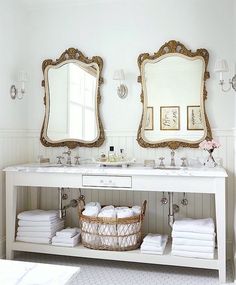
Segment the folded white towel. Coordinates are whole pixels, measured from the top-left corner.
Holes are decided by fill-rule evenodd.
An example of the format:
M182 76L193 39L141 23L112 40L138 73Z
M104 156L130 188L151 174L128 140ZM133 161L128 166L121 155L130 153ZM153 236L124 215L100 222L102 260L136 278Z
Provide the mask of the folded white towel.
M50 221L54 219L59 216L59 211L57 210L51 210L47 211L41 210L33 210L29 211L25 211L18 214L17 218L22 220L33 221Z
M209 219L188 219L176 220L173 225L173 231L177 231L190 232L198 233L213 234L215 231L215 227L214 222L212 218L207 218Z
M161 246L162 242L162 238L163 236L159 234L156 234L150 233L144 237L143 242L148 243L151 245L151 244L159 246Z
M70 238L55 236L52 238L52 244L55 243L70 244L74 245L75 247L76 243L77 245L80 237L80 233L77 233L76 235Z
M141 207L136 205L137 206L133 206L132 208L134 215L140 215L141 213Z
M173 238L172 243L172 244L176 245L180 245L197 246L202 246L211 247L215 247L215 241L207 240L194 239L182 238Z
M175 238L181 238L192 239L203 240L214 241L215 239L215 233L210 234L198 233L188 232L184 232L172 231L172 237Z
M54 218L56 219L53 219L49 221L31 221L19 220L18 223L19 226L36 226L34 227L43 226L55 226L58 222L63 221L58 218Z
M111 210L105 210L101 211L98 215L98 217L112 218L116 218L116 211L113 209L109 209Z
M52 243L51 242L51 238L44 238L28 237L23 237L17 236L16 239L16 241L20 241L32 243L48 244Z
M182 245L178 245L172 244L172 250L181 251L197 252L208 253L213 253L214 251L214 247L200 246L194 246Z
M112 210L114 210L115 209L113 205L108 205L110 206L106 206L101 209L101 211Z
M20 237L32 237L45 238L43 237L48 238L53 238L51 237L55 236L55 232L17 232L17 236Z
M82 213L84 216L97 217L99 212L99 211L98 207L94 207L90 206L92 207L87 207Z
M214 253L210 253L196 252L182 251L172 250L171 254L177 256L190 257L195 258L212 259L214 258Z
M62 243L53 242L52 245L55 246L59 246L70 247L74 247L75 245L74 244Z
M67 238L71 238L75 236L79 231L79 229L77 228L68 228L64 229L60 230L62 231L57 231L56 234L57 237Z
M36 232L55 232L64 228L64 221L62 221L57 224L58 225L52 226L36 227L32 226L34 227L26 226L28 227L20 226L18 228L18 232L33 232L31 231Z
M156 254L160 253L158 254L163 254L165 249L168 238L168 236L167 235L163 235L162 238L162 242L161 246L157 247L159 246L151 246L145 245L145 244L144 242L141 246L141 253L153 253L155 252Z

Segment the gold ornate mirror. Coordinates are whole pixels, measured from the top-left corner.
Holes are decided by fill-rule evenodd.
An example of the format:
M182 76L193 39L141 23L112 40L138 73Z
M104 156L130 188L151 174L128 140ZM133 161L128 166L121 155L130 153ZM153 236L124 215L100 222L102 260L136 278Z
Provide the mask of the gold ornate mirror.
M211 131L205 108L205 101L207 97L205 82L209 77L209 72L207 72L207 67L209 55L206 49L198 49L195 53L187 49L184 45L179 42L173 40L164 44L157 52L152 55L145 53L141 54L138 58L138 63L141 74L138 79L142 86L141 101L143 105L143 109L142 116L137 136L138 143L143 147L168 147L174 149L181 147L198 147L200 142L206 139L212 139Z
M43 62L42 67L44 78L41 85L45 87L45 95L44 99L45 109L45 115L41 132L41 141L44 146L58 147L59 146L66 146L70 148L74 148L78 146L91 147L96 147L101 146L105 139L103 126L100 118L99 105L101 100L100 89L100 84L104 82L101 76L103 65L101 57L95 56L90 59L86 57L77 49L73 48L69 48L55 61L48 59Z

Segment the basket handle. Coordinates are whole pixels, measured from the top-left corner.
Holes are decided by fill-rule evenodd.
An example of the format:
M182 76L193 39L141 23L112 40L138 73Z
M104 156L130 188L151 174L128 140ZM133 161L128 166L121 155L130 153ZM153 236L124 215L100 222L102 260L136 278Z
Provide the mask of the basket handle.
M85 205L85 196L84 195L80 195L78 199L78 210L79 216L81 214L83 209L84 209Z
M147 203L147 201L146 199L143 203L141 212L143 216L144 215L145 215Z

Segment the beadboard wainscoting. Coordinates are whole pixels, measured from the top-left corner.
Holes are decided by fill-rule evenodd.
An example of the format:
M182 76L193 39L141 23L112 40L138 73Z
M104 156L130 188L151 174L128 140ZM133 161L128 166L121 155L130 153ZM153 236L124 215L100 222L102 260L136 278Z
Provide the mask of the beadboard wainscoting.
M65 148L46 148L42 146L39 140L39 131L28 131L22 130L0 131L1 174L0 193L1 208L0 229L0 256L4 256L5 240L5 181L2 169L9 165L37 161L39 156L49 157L52 163L56 161L56 156L62 154ZM162 206L160 202L163 193L144 192L114 191L107 191L86 190L84 192L87 201L98 200L103 204L131 205L140 204L147 198L148 204L144 225L144 232L169 232L168 219L168 205ZM109 145L114 145L116 150L123 148L129 157L135 158L139 162L143 162L144 159L157 159L161 156L166 156L166 166L170 163L170 149L145 149L140 147L137 142L135 132L125 132L115 133L108 131L106 133L106 140L103 146L99 148L79 148L72 151L72 157L79 153L81 160L86 159L91 159L98 156L102 152L106 153L108 149ZM235 164L233 151L235 147L235 130L213 130L214 138L221 143L220 149L215 151L214 156L221 159L223 165L227 170L229 176L227 182L227 229L228 251L228 257L232 258L232 243L234 239L234 206ZM174 196L174 202L180 206L180 211L179 215L199 218L204 217L215 217L214 198L212 195L204 194L188 194L188 199L189 203L186 208L180 204L182 197L182 193ZM23 189L19 191L18 207L18 211L24 209L35 208L39 206L45 209L58 208L57 188L53 191L42 190L39 199L41 205L36 205L31 203L37 193L32 189ZM204 159L205 153L197 149L181 149L176 151L176 157L177 163L180 163L179 159L183 156L190 158L197 158ZM68 225L78 225L78 216L77 209L69 209L66 217ZM78 197L79 193L78 189L67 189L69 196L68 200Z

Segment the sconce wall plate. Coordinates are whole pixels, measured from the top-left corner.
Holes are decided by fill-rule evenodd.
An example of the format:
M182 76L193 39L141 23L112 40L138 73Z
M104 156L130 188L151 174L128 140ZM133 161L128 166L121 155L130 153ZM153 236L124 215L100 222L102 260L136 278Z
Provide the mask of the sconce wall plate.
M117 87L117 92L118 96L122 99L126 98L128 94L128 89L126 85L122 84L119 84L121 85Z
M15 100L18 93L17 89L16 89L15 85L12 85L10 88L10 95L13 100Z

